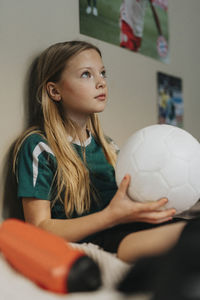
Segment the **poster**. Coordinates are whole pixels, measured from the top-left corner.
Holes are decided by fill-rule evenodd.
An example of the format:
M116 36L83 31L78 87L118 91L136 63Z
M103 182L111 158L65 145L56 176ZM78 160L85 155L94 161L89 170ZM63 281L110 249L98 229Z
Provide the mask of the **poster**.
M89 0L79 0L80 29L80 33L115 45L136 53L140 53L166 63L169 63L169 44L168 21L168 0Z
M184 110L183 103L182 86L182 82L181 78L176 77L172 76L159 72L157 74L157 84L158 90L157 88L158 102L158 123L161 124L166 124L178 126L178 127L183 128L183 116Z

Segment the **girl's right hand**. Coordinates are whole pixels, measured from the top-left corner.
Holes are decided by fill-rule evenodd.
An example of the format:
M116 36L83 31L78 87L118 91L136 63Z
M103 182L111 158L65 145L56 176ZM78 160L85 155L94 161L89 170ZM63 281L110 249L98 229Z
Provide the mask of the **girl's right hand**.
M109 204L106 209L110 212L110 215L113 222L113 226L124 223L135 222L144 222L149 223L156 224L164 222L171 220L176 212L174 208L169 209L165 209L164 206L169 201L165 198L155 201L145 203L143 202L137 202L133 200L128 196L127 191L130 181L130 175L127 174L123 179L119 187L117 192Z

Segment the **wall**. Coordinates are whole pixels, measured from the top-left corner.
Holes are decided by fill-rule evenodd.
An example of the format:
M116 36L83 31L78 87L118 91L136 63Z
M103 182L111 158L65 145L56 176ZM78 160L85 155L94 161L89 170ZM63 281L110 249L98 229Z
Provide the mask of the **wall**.
M169 66L149 58L91 38L80 35L79 30L78 0L0 0L0 43L1 47L0 64L1 68L0 75L1 88L0 93L1 104L0 117L0 132L1 136L0 147L0 163L1 167L0 180L1 187L0 192L0 220L8 215L5 209L12 197L12 188L8 180L9 176L8 172L9 164L8 156L11 145L23 128L26 118L25 113L26 83L28 70L33 59L39 52L51 44L60 41L75 39L84 39L96 43L102 51L105 65L110 75L108 81L110 88L109 105L101 116L102 123L107 134L113 137L120 146L124 143L128 136L136 130L143 127L157 122L156 87L156 72L161 71L183 78L184 98L184 128L200 139L198 116L200 110L199 91L200 70L198 66L200 39L199 33L200 23L199 15L200 7L200 0L169 0L169 21L171 61Z

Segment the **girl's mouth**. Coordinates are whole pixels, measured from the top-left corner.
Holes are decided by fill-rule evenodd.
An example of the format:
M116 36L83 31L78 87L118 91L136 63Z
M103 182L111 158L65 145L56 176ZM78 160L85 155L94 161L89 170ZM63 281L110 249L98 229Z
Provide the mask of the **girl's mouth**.
M95 98L103 101L104 100L106 99L106 95L105 94L101 94L95 97Z

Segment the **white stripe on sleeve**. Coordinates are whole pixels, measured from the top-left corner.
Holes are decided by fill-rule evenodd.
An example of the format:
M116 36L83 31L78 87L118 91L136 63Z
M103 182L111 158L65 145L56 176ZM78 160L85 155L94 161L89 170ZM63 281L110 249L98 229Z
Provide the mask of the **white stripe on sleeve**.
M41 143L38 143L33 152L33 186L35 187L38 175L38 167L39 155L44 151L45 151L53 155L54 155L52 151L48 145L43 142L39 142Z

